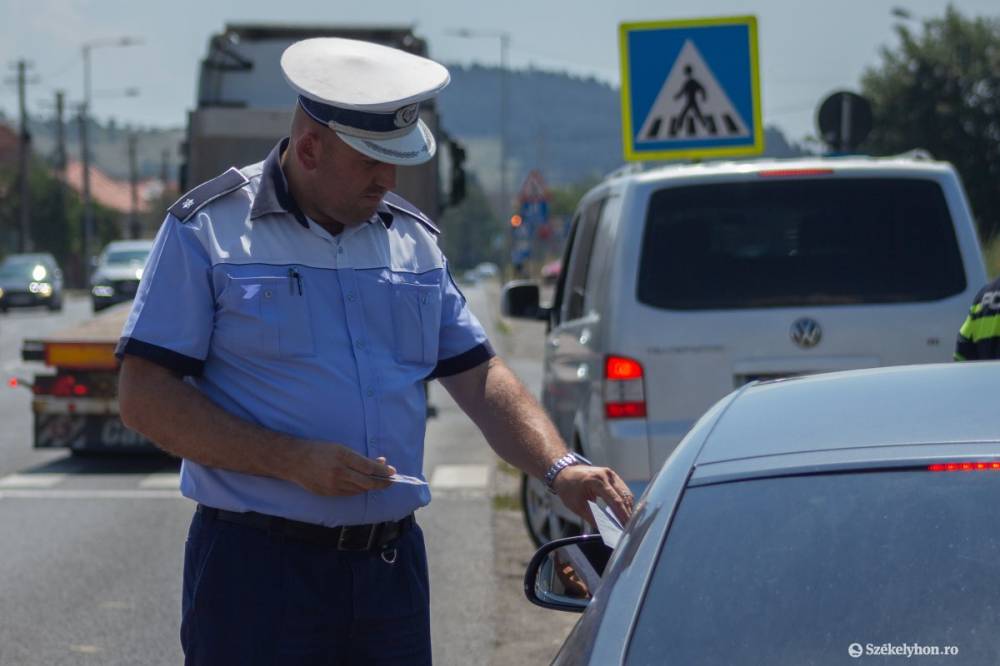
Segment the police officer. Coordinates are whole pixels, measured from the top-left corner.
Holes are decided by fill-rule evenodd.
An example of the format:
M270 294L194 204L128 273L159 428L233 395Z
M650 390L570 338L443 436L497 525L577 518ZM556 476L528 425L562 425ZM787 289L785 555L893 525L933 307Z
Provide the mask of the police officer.
M979 291L959 332L954 357L955 361L1000 359L1000 277Z
M300 41L283 52L280 66L298 97L290 134L260 163L229 171L184 195L172 206L160 230L116 353L123 359L119 389L121 413L126 423L182 459L181 492L198 503L185 546L182 642L188 664L430 664L429 597L423 536L412 514L431 500L421 477L425 420L424 379L437 377L502 458L546 482L572 510L587 517L586 500L602 497L623 520L631 511L632 497L618 475L572 456L533 397L497 356L451 277L431 220L393 192L397 166L423 163L434 155L435 139L419 117L419 105L448 85L448 70L433 61L371 43L325 38Z

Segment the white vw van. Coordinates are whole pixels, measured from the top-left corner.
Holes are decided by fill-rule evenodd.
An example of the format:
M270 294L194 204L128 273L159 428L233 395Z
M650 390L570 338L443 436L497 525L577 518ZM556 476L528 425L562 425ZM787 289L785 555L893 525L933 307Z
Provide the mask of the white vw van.
M959 180L952 166L916 154L892 158L827 158L699 164L614 174L584 196L574 217L552 306L540 307L538 285L521 282L505 286L502 303L505 315L548 320L542 402L567 442L595 463L614 467L638 494L699 416L720 397L749 381L856 368L951 360L956 334L976 291L987 281L973 219ZM528 527L535 541L544 542L575 531L564 508L538 482L525 480L523 497Z

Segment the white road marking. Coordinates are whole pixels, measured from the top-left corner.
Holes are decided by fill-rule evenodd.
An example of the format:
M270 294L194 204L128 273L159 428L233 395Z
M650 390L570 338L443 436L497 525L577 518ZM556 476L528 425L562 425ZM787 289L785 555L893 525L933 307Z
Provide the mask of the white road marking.
M115 490L83 489L75 490L13 489L11 490L0 490L0 500L7 499L179 499L184 498L179 491L163 490Z
M139 484L139 488L164 489L175 490L179 487L180 477L179 473L154 473L145 477Z
M0 478L0 489L14 488L14 489L37 488L51 488L62 481L68 475L59 473L53 474L36 473L36 474L29 473L27 474L14 474Z
M474 464L464 465L439 465L434 470L430 484L433 489L458 489L471 488L484 489L488 486L490 469L488 465Z

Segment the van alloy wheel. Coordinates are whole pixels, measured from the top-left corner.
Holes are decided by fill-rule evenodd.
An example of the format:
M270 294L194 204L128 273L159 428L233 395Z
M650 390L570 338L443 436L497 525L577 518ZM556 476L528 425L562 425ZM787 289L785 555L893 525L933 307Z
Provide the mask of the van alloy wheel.
M529 534L536 547L557 539L581 534L581 526L558 515L555 505L557 501L555 495L549 493L543 481L522 474L521 493L522 510L526 527Z

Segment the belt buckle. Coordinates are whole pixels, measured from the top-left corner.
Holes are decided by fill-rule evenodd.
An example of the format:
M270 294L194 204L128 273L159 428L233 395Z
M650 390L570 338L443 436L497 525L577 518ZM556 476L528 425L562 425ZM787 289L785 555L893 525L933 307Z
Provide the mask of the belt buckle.
M365 551L370 550L374 541L377 524L372 524L367 526L368 530L368 536L366 544L362 547L358 548L354 547L350 547L345 543L349 529L350 531L362 526L342 526L337 542L337 549L344 551Z

